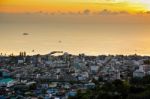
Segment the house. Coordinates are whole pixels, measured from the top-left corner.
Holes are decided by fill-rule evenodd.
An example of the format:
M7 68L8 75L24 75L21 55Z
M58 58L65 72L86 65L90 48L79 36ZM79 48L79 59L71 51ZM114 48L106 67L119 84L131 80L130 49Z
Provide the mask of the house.
M145 73L143 65L139 66L139 69L135 70L133 73L133 77L140 77L141 78L145 76Z
M15 83L16 82L12 79L10 78L6 78L4 79L0 79L0 86L5 86L10 87L14 85Z

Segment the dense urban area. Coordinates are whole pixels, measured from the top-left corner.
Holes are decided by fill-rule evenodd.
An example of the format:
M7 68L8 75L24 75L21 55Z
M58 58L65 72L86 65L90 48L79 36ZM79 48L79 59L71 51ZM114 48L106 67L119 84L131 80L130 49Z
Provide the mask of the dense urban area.
M26 55L26 52L20 52L20 55L16 56L12 55L8 56L4 55L1 52L0 59L0 99L150 99L150 56L142 56L134 54L135 55L110 55L88 56L84 54L73 55L66 52L58 51L53 51L48 54L44 55Z

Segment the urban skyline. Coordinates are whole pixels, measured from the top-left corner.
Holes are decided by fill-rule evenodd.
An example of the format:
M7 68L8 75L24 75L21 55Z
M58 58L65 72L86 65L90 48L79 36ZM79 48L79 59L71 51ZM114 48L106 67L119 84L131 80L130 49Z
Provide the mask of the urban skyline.
M150 25L150 0L0 0L0 99L150 99Z

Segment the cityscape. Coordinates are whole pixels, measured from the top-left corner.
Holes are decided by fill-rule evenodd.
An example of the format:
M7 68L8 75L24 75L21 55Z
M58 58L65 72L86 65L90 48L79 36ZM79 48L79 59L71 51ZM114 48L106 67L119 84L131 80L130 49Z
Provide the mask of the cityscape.
M150 0L0 0L0 99L150 99L150 24Z
M1 99L5 98L10 99L52 99L80 99L78 98L85 99L109 99L107 98L115 99L113 98L120 99L142 99L144 97L149 97L149 94L143 94L146 90L146 92L150 89L147 89L149 85L150 77L150 56L141 56L136 54L127 56L123 55L106 55L92 56L88 56L84 54L74 55L61 51L53 51L45 55L39 55L41 54L31 56L26 54L26 52L20 52L18 56L11 55L7 56L1 54L0 59L0 91ZM142 95L138 97L143 97L141 98L136 98L140 93ZM98 93L94 93L97 89ZM114 86L111 86L111 83L114 84Z

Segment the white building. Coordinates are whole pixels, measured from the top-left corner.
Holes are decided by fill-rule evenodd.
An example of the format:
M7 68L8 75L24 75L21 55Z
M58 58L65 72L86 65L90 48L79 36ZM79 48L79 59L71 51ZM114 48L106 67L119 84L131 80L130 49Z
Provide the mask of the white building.
M133 77L140 77L141 78L145 76L145 72L143 66L142 65L138 67L140 68L136 70L133 72Z
M24 60L18 60L18 64L24 63Z
M91 66L90 69L92 73L97 73L99 69L99 66Z

